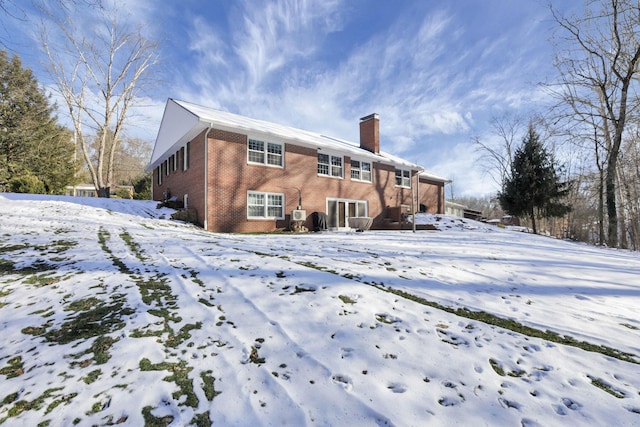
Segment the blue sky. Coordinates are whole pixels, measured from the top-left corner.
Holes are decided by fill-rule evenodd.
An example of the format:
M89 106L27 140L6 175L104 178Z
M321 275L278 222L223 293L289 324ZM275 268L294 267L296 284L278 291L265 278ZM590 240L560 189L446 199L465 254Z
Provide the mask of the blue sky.
M553 80L551 32L554 27L547 0L317 0L281 1L183 0L179 1L131 0L120 2L132 23L142 24L149 35L160 42L160 63L153 71L160 82L141 103L128 134L154 141L166 99L171 97L358 142L358 119L373 112L380 114L381 149L425 166L431 172L455 180L446 196L481 195L498 190L495 182L485 174L471 139L476 136L488 142L493 138L489 119L507 114L527 116L544 108L551 100L538 83ZM51 84L41 65L44 60L33 41L37 13L28 6L13 6L24 12L25 21L2 16L2 40L32 68L42 85ZM555 0L554 7L566 8L565 1ZM76 14L88 13L78 7Z

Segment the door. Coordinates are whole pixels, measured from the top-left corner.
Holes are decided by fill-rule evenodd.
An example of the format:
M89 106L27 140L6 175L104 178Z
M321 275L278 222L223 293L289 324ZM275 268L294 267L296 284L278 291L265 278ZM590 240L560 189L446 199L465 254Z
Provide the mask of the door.
M327 199L327 223L329 229L349 229L349 218L367 216L366 201L339 199Z

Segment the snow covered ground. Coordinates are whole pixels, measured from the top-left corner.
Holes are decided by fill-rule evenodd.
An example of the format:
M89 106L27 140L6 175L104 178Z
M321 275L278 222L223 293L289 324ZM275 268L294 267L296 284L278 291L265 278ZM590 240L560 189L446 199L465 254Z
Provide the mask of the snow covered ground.
M169 219L171 210L157 209L154 202L0 194L0 424L33 426L150 425L223 425L496 426L640 426L640 261L638 253L599 248L491 227L470 221L446 217L430 217L440 231L249 235L210 233Z

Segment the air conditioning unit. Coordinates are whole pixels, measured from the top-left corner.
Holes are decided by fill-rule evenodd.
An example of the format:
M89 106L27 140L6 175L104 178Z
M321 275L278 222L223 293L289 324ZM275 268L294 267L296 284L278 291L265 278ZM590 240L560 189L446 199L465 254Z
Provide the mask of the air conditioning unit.
M307 216L305 210L302 210L298 209L296 210L292 210L291 215L291 221L305 221Z

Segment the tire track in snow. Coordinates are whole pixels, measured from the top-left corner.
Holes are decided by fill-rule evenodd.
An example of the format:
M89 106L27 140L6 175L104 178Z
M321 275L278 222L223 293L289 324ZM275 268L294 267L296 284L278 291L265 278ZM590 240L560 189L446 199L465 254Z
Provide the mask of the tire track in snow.
M257 290L258 294L252 297L247 295L242 288L253 289L255 285L247 286L250 281L245 277L238 278L240 285L234 284L234 273L243 277L242 270L230 271L225 274L218 271L207 279L222 284L223 293L216 295L216 300L220 300L223 308L242 300L243 305L239 312L237 305L232 315L243 320L233 322L234 328L228 331L236 337L236 341L243 346L243 361L247 365L247 344L261 338L265 340L258 350L266 351L270 348L287 348L287 352L295 356L291 365L287 364L283 379L274 379L273 373L268 375L268 383L276 386L286 394L290 404L278 403L285 406L282 410L300 406L305 410L306 422L313 422L314 418L327 416L328 414L313 414L313 402L319 400L332 400L336 414L353 412L366 414L366 420L376 419L389 426L389 421L382 415L353 395L345 391L344 385L334 380L340 376L303 348L290 334L285 326L270 314L268 310L259 305L260 297L264 297L264 289L260 280L256 278L255 282L260 283ZM336 394L320 396L319 394L326 389L313 386L310 382L297 378L306 375L311 378L336 382L341 392ZM187 259L198 261L193 268L202 272L201 266L210 270L211 264L202 256L187 248L183 248ZM301 401L301 396L294 390L301 387L308 391L303 395L308 401ZM281 401L282 396L274 392L271 399ZM227 256L227 265L232 264L233 254ZM259 263L264 264L263 257L249 253L253 257L259 257ZM279 363L266 363L263 371L268 372L267 365L273 366ZM235 248L233 253L242 253L245 258L248 251L237 252ZM242 331L253 329L253 334L247 334ZM285 321L294 316L285 316ZM344 421L338 417L335 421Z
M291 421L311 423L330 414L324 414L313 408L313 401L301 402L297 387L306 390L302 395L307 396L314 396L314 400L334 402L336 421L342 422L340 413L350 419L353 415L366 414L364 418L358 417L358 422L377 420L379 424L390 425L390 421L384 416L349 392L343 385L334 379L339 376L298 344L287 331L285 327L260 306L258 300L247 295L239 286L234 284L233 272L229 271L225 274L218 272L207 275L207 280L215 282L221 293L216 293L214 299L227 314L235 316L232 323L227 322L224 326L226 334L225 339L233 337L232 347L242 348L241 370L236 377L239 384L243 375L256 375L248 369L251 350L247 348L251 343L259 346L258 353L268 351L269 347L281 348L290 347L290 353L295 356L285 364L284 373L276 378L277 369L269 373L267 367L279 364L270 361L261 366L260 379L271 395L260 401L261 407L252 409L258 420L263 416L258 414L270 409L276 402L282 407L276 409L281 416L282 411L297 411L301 416ZM197 271L211 271L211 265L206 258L186 247L172 249L171 258L191 261L188 268ZM340 392L339 398L335 394L320 396L327 388L314 387L315 380L307 380L300 378L305 375L310 378L316 378L322 381L332 381L338 385ZM247 253L258 256L244 250L232 249L231 253L225 255L227 265L232 265L234 260L241 253L245 258ZM239 366L226 359L224 372L238 371ZM157 256L162 259L167 266L174 268L167 255L158 253ZM173 280L184 285L185 281L181 275L173 274ZM246 284L251 280L243 277L239 279L243 288L251 288ZM213 406L226 400L224 391L216 400ZM183 293L189 294L195 291L192 286ZM280 391L287 396L287 402L283 402ZM264 339L264 344L255 344L256 339ZM237 403L242 395L229 400ZM242 417L246 422L246 412L243 411ZM244 333L250 329L253 333Z

